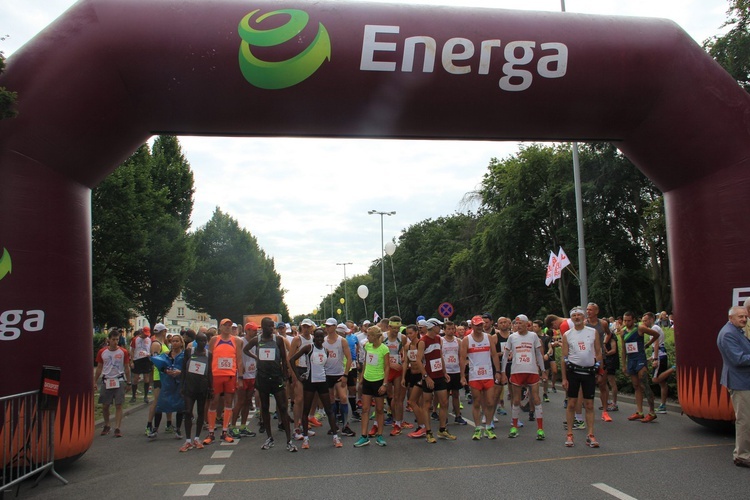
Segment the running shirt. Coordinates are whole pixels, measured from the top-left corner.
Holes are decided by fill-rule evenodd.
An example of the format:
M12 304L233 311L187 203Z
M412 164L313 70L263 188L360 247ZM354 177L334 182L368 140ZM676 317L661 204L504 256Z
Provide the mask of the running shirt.
M666 350L666 346L664 340L664 333L661 327L655 324L651 328L659 333L659 337L657 341L658 343L658 358L663 358L661 357L667 358L668 355Z
M257 366L257 378L263 377L267 378L278 377L280 380L282 377L282 369L280 361L281 358L279 349L275 335L267 341L258 336L257 353L259 359Z
M425 335L419 340L425 343L424 353L425 367L428 376L434 379L444 378L445 374L445 367L443 366L442 347L442 338L438 336L431 338L427 335Z
M220 337L213 347L212 354L212 374L215 376L235 376L237 372L236 360L237 362L237 350L234 337L225 340Z
M350 333L346 338L350 351L352 362L352 367L356 367L356 362L358 358L357 355L358 339L355 334Z
M191 394L201 394L206 393L209 389L208 378L209 362L208 351L198 354L191 349L189 352L190 356L186 357L184 369L186 370L184 384L185 390Z
M645 353L644 340L643 336L638 334L638 327L636 324L630 332L623 326L624 333L623 336L624 349L628 359L636 359L641 357L645 358Z
M443 338L443 355L445 362L445 369L448 374L456 374L460 373L459 350L460 345L458 340L455 336L452 342Z
M325 371L328 376L339 376L344 375L344 371L345 357L342 345L342 338L337 335L333 343L329 343L327 336L324 340L323 346L328 352L328 357L325 364Z
M507 337L503 337L498 330L496 337L497 335L497 343L496 348L501 357L505 351L505 350L509 336ZM512 359L508 359L508 364L512 363Z
M255 379L257 375L257 360L251 356L244 354L244 348L250 341L246 338L242 338L243 346L243 351L242 356L244 368L243 379ZM257 346L254 346L251 350L251 352L257 355Z
M493 379L493 368L491 356L491 349L490 338L488 334L483 332L483 337L481 341L475 341L473 334L469 335L467 354L469 365L469 381Z
M327 373L325 369L326 362L329 356L327 349L323 348L319 349L313 344L310 353L299 358L306 358L306 365L309 358L308 382L315 383L326 382L326 377Z
M512 360L511 374L522 373L529 373L538 374L540 367L544 365L537 360L538 350L541 346L541 342L538 336L533 332L528 332L524 335L517 333L512 333L509 337L505 349L505 355L507 359Z
M409 363L413 363L417 361L418 349L418 341L410 343L407 349L406 354L406 359ZM411 364L410 365L410 371L413 373L418 373Z
M593 327L585 326L582 330L570 329L563 335L567 339L568 347L568 362L572 363L581 367L593 367L596 361L595 356L595 346L594 348L595 337L599 334Z
M150 357L151 341L150 337L144 337L138 336L133 339L134 343L133 348L133 361L140 359Z
M402 346L401 339L397 337L396 339L392 340L387 339L382 342L389 348L389 363L399 365L399 371L403 371L401 355L401 350Z
M100 349L97 354L96 359L97 364L102 366L102 375L104 379L116 379L124 376L124 367L131 362L130 361L128 352L123 348L119 347L113 351L107 346Z
M385 379L385 364L390 352L387 346L381 343L376 349L369 341L364 347L365 355L365 367L363 376L365 381L375 382Z
M152 344L155 342L160 344L161 348L160 349L160 354L165 354L169 352L171 350L165 344L157 340L153 340ZM152 380L155 381L160 381L161 379L161 373L157 368L155 365L153 368Z
M599 336L600 340L600 342L603 346L604 343L605 331L601 320L598 319L595 324L589 323L588 319L586 319L586 323L585 326L592 328L596 331Z
M304 337L306 336L300 334L299 336L300 342L299 349L309 344L312 345L313 341L312 336L309 338ZM302 356L296 360L296 366L300 368L307 368L307 356Z

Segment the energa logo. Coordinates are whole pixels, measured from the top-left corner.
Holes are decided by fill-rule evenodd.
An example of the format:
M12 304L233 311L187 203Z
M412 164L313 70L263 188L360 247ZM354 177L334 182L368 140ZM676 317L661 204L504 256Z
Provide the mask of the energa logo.
M253 53L259 47L274 47L289 41L300 34L309 22L309 16L306 12L295 9L282 9L266 13L253 19L260 9L256 9L245 16L239 23L238 32L242 40L239 53L239 65L244 78L255 87L266 89L281 89L293 86L309 78L326 60L330 61L331 45L329 34L323 24L319 23L316 36L304 50L290 59L279 61L263 61ZM289 15L288 21L280 26L268 29L255 29L265 20L278 15Z

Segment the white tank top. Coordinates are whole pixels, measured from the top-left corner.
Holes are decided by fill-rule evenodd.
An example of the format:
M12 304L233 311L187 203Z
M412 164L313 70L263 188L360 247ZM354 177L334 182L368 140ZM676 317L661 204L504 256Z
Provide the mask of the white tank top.
M257 360L247 355L243 352L242 357L244 366L243 379L255 379L257 375ZM250 351L257 355L257 346L254 346ZM243 351L245 345L247 345L249 341L245 338L243 338Z
M325 365L327 360L326 349L324 348L318 349L313 343L310 355L310 360L311 364L309 373L310 375L309 381L312 383L316 383L325 382L327 373L325 369ZM300 359L308 357L304 355Z
M328 376L340 376L344 374L344 355L341 340L343 339L337 335L337 337L333 344L328 343L328 337L325 338L323 346L328 352L328 357L325 364L325 371Z
M143 337L137 336L135 339L135 343L134 347L133 358L135 360L150 356L151 340L149 337Z
M401 343L399 338L391 340L386 337L383 343L388 347L389 351L389 363L394 364L400 365L402 364L400 352L401 347Z
M303 336L300 333L299 338L301 342L300 343L299 349L309 344L313 344L312 336L308 339ZM307 357L304 355L297 359L297 366L301 368L307 368Z
M493 378L490 340L487 333L483 333L483 338L480 342L474 339L473 334L469 336L467 354L468 352L469 370L469 380L485 380Z
M455 336L453 341L448 341L443 338L443 354L445 362L446 373L451 374L455 374L460 373L459 352L459 343Z
M569 330L564 334L568 344L568 361L579 366L586 367L592 367L595 363L595 337L598 333L592 327L584 326L583 330L577 330L573 328Z

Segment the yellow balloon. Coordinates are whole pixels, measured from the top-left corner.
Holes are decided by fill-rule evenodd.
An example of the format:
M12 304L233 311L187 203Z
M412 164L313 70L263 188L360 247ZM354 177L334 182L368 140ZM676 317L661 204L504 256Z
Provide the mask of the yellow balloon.
M314 314L312 315L317 315L318 311L316 307L315 309L313 309L312 313Z
M339 314L339 316L342 312L343 311L339 308L338 310L337 308L337 314Z
M346 303L345 302L345 299L344 298L340 298L339 302L342 304Z

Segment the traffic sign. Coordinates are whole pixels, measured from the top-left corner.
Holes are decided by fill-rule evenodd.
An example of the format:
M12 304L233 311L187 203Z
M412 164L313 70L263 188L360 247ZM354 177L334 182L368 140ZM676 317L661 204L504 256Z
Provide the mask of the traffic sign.
M448 302L441 303L438 309L440 315L444 318L450 318L454 313L454 308L452 304Z

